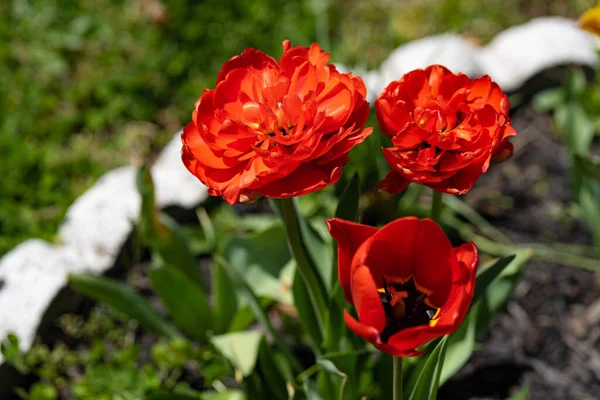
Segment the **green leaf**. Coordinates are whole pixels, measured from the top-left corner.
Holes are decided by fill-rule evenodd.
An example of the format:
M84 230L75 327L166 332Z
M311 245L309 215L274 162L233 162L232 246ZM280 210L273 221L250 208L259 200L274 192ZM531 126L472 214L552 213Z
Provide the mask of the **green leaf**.
M294 370L298 371L302 369L291 351L280 335L276 332L271 323L269 318L262 307L258 299L240 272L225 259L217 254L214 258L227 273L232 283L233 290L243 296L256 318L263 326L269 334L273 337L279 348L288 358Z
M349 221L358 222L359 216L360 190L360 181L358 173L354 173L354 174L342 193L336 210L335 215L338 218L344 219Z
M308 291L299 271L296 270L292 286L292 290L294 303L298 313L300 325L307 334L313 349L318 352L323 341L323 337L319 325L318 320L313 308Z
M308 258L311 274L315 275L314 280L312 284L324 299L328 298L326 288L331 288L332 284L331 271L331 265L330 263L332 250L330 246L303 215L298 210L298 202L296 198L284 200L293 203L293 210L289 211L296 220L302 246ZM271 200L272 207L280 216L285 226L286 223L284 216L284 203L280 200Z
M220 263L212 263L212 294L214 309L214 318L215 332L218 334L227 332L235 320L235 316L238 311L238 295L232 289L233 283ZM251 311L250 313L250 324L253 318ZM245 329L245 325L241 330Z
M201 396L201 400L246 400L246 395L242 391L236 390L228 390L221 392L204 392Z
M287 389L286 380L292 380L291 371L289 364L279 368L283 365L278 365L277 360L281 361L286 359L282 357L278 359L277 356L265 339L263 338L260 343L259 351L258 355L262 378L265 381L266 385L276 399L283 399L287 398ZM288 374L288 379L284 378L284 374Z
M600 249L600 182L589 180L591 179L584 179L581 186L579 194L579 203L584 219L584 220L592 232L594 237L594 242L597 248Z
M331 247L325 243L297 210L297 206L294 198L277 201L272 199L272 206L279 214L284 224L290 245L297 267L298 275L302 277L305 289L310 300L310 306L322 338L325 331L325 317L328 295L326 279L331 280ZM316 260L320 261L321 265L326 265L325 269L316 267Z
M359 222L360 184L360 179L358 173L354 173L354 174L342 193L335 212L335 217L338 218L354 222ZM332 241L332 264L330 269L331 273L330 281L334 286L337 281L337 245L336 241Z
M434 349L427 355L425 360L421 364L420 369L418 366L418 374L415 381L406 386L404 393L407 400L435 400L439 386L441 373L443 366L448 340L448 336L444 336L436 345Z
M536 94L533 99L533 103L536 108L540 111L545 112L551 111L566 101L566 93L564 87L559 87L545 90Z
M346 333L345 323L343 317L343 311L346 304L344 298L343 291L339 282L336 282L329 303L327 317L327 327L326 334L323 345L326 351L331 352L343 350L340 347L342 340Z
M500 258L487 264L487 265L481 268L477 271L477 275L474 296L473 294L472 304L476 303L484 294L489 286L504 270L516 257L516 255L511 255L511 256Z
M569 71L569 75L567 81L567 88L570 98L577 98L583 93L585 89L587 84L587 80L582 68L578 67L574 67Z
M446 352L445 360L440 378L440 385L442 385L464 366L471 356L475 348L476 337L475 336L478 308L476 304L469 312L458 329L449 336Z
M251 307L250 307L244 303L244 298L241 298L240 306L236 312L230 320L230 324L227 328L227 332L236 332L246 330L256 319L255 315ZM272 300L267 298L258 299L261 309L266 309L272 302Z
M257 296L265 296L270 297L280 302L292 303L290 287L291 279L281 273L292 258L288 246L285 232L282 226L276 225L260 233L243 237L233 237L225 247L223 254L236 269L245 276L246 281Z
M515 258L506 266L498 276L487 285L487 289L483 288L484 292L477 298L478 309L476 325L476 336L482 333L487 327L491 319L505 304L516 286L521 279L526 265L533 253L529 250L522 250L517 253ZM476 285L476 294L478 293L477 288L478 281Z
M450 335L446 355L446 359L440 380L440 384L444 383L462 367L468 360L474 351L476 338L486 328L491 318L507 300L520 278L527 260L532 256L529 250L520 251L517 255L496 260L481 268L478 274L475 293L471 308L458 330Z
M594 134L594 126L592 121L581 104L572 104L570 110L569 126L570 134L570 149L577 153L587 154L588 153Z
M205 399L204 395L192 396L194 395L181 394L169 392L162 392L150 394L147 398L147 400L196 400Z
M335 397L341 399L352 399L357 398L354 388L358 382L353 382L349 381L349 377L353 378L357 378L359 361L364 354L359 351L349 351L343 352L329 353L322 356L317 359L317 365L324 371L335 379Z
M41 382L37 382L32 385L29 391L27 398L29 400L54 400L58 398L58 393L56 389L53 385L47 383Z
M585 172L587 174L595 180L600 181L600 157L595 156L590 154L585 155L583 154L575 154L574 157L575 160L578 164Z
M211 337L211 342L219 352L231 362L235 369L245 377L249 375L253 370L257 360L259 344L262 337L262 333L258 331L246 331L230 333Z
M206 340L206 332L212 328L212 315L210 306L202 290L177 268L171 265L166 264L151 267L149 274L152 285L152 289L158 294L176 323L181 329L197 340L202 341Z
M393 379L394 375L393 364L393 356L382 353L376 365L374 380L377 384L377 386L381 393L380 398L383 399L393 399ZM411 358L403 358L403 383L407 383L409 374L408 368L406 368L411 361Z
M510 239L503 233L486 220L485 218L478 213L465 202L455 196L445 196L444 201L444 205L446 206L456 213L460 215L476 227L483 233L493 240L502 243L510 243Z
M155 205L153 181L147 165L138 171L137 178L137 187L142 199L141 213L140 218L140 230L142 242L156 252L153 256L158 256L167 264L173 265L178 268L184 273L203 290L203 279L198 265L183 233L177 223L166 215L159 213Z
M315 382L311 380L308 380L303 383L303 386L307 400L325 400L321 396L316 386Z
M5 339L0 343L0 352L4 357L6 361L16 369L23 374L27 374L29 371L29 367L28 367L23 354L20 350L18 337L14 333L9 333Z
M136 320L147 329L159 334L167 338L172 339L181 337L180 333L170 324L142 297L136 293L133 289L126 285L103 277L98 277L88 274L69 274L69 282L75 289L96 300L109 305L121 312Z

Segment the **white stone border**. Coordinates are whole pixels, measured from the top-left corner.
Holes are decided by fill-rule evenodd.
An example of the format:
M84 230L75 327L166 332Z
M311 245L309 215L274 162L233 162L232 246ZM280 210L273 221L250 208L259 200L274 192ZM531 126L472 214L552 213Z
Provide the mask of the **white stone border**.
M21 350L25 351L30 348L43 315L60 290L67 285L67 273L87 271L96 274L102 274L113 266L124 244L137 222L140 206L140 198L135 185L136 170L132 167L122 167L107 173L100 178L96 184L76 200L67 211L66 217L58 232L59 244L53 245L38 239L31 239L18 246L0 260L0 280L4 281L0 292L0 341L10 332L15 332L19 338ZM161 153L151 170L155 184L158 207L177 206L190 209L201 203L207 196L206 188L186 170L181 161L181 143L179 132Z
M510 28L498 34L487 46L479 47L458 34L445 34L428 37L408 43L395 49L381 65L379 69L367 72L355 71L365 79L369 101L373 102L389 82L399 79L402 75L414 69L427 67L432 64L444 65L454 72L462 72L473 77L487 74L502 87L503 91L514 91L521 87L526 81L542 71L559 65L572 64L594 67L598 61L597 52L600 48L600 39L578 28L575 21L559 17L545 17L532 20L528 23ZM339 66L341 70L349 70L343 66Z

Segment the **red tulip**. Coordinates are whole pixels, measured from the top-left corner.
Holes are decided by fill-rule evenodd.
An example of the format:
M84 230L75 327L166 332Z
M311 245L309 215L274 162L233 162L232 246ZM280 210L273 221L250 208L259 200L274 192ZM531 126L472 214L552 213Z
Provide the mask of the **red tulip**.
M348 162L348 152L372 133L372 128L363 129L369 113L369 106L365 99L366 89L362 79L351 74L342 74L332 65L328 64L329 56L316 43L308 47L294 47L286 40L280 62L256 49L249 49L225 63L218 77L215 89L205 90L195 106L191 122L186 126L182 135L183 146L182 159L188 170L207 186L211 195L223 197L229 204L251 201L259 197L286 198L316 191L333 184L340 178L343 166Z
M354 306L358 315L358 320L345 310L345 320L348 327L359 336L372 343L380 350L395 356L413 356L423 353L417 349L436 338L450 333L457 329L466 315L473 296L478 258L476 245L469 243L453 248L442 229L430 219L421 220L415 217L406 217L391 222L380 229L335 218L327 221L329 231L338 244L338 275L346 300Z
M465 74L454 74L443 66L433 65L424 70L420 69L405 74L400 80L390 83L375 103L378 122L383 132L392 139L393 147L383 149L386 160L392 169L380 184L380 189L392 193L397 193L405 189L410 182L421 183L438 191L453 194L464 194L470 190L479 176L488 169L490 162L500 162L512 157L513 147L508 138L517 134L511 124L508 98L488 75L472 80Z

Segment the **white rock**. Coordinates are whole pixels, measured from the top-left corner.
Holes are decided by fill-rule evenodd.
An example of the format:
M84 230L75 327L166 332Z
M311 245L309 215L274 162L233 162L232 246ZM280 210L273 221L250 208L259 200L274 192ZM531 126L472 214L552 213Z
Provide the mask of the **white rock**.
M80 261L90 272L101 273L112 266L122 247L138 218L140 206L140 199L135 186L135 169L131 167L122 167L107 173L100 178L96 184L76 200L68 210L64 221L59 230L59 237L62 244L70 248L77 254Z
M391 82L399 79L406 73L415 69L424 68L433 64L442 64L455 73L461 72L473 77L481 73L476 61L476 53L479 49L459 35L451 34L442 34L417 40L401 46L392 52L380 67L379 72L381 90Z
M397 48L382 63L379 69L362 73L356 71L364 80L367 87L368 99L371 104L390 82L400 79L403 74L418 68L424 68L432 64L442 64L455 73L461 72L473 77L488 74L506 91L516 90L535 75L551 67L568 64L595 66L598 61L597 51L600 47L600 38L579 29L575 21L559 17L542 17L501 32L489 45L482 47L476 46L459 35L453 34L446 34L428 37L408 43Z
M598 61L597 50L600 46L600 39L578 28L575 21L558 17L546 17L535 19L525 24L510 28L502 32L487 46L479 50L477 54L477 61L482 72L490 75L505 91L514 91L535 75L551 67L568 64L595 66Z
M68 272L74 269L77 264L74 256L68 252L66 248L58 248L38 239L31 239L21 244L0 260L0 279L5 283L0 291L0 340L4 339L8 333L14 332L19 338L21 350L26 351L31 346L38 326L46 309L60 289L64 286Z
M86 192L69 207L64 221L59 230L58 236L60 244L54 246L38 239L28 240L0 259L0 280L4 282L0 292L0 341L11 331L19 337L21 349L26 352L31 345L43 316L48 307L62 288L66 285L68 273L85 271L101 275L113 266L124 244L139 218L140 200L135 184L136 169L132 167L122 167L106 173ZM187 171L181 161L180 149L181 143L179 131L160 155L152 169L158 207L175 206L192 208L207 198L206 187Z
M157 159L152 169L152 173L156 189L156 202L159 207L172 206L177 206L188 209L192 208L204 201L208 195L206 187L194 176L186 169L181 160L181 149L182 145L180 137L182 131L179 131L170 142L163 150L161 154Z

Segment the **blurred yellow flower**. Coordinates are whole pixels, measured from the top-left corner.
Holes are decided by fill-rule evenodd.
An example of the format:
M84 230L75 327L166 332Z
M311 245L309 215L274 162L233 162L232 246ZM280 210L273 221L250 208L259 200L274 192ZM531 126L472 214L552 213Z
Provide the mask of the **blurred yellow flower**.
M586 11L579 19L578 23L581 28L590 32L600 37L600 0L596 6Z

